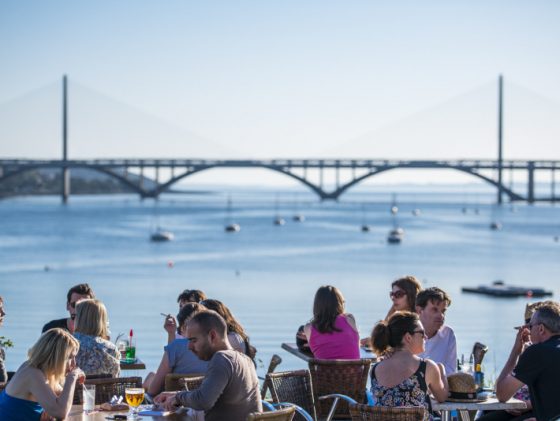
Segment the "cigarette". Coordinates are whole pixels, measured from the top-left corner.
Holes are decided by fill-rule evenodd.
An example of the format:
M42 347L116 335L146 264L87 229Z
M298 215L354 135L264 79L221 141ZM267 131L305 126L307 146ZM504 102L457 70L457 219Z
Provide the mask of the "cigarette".
M514 329L519 330L524 328L526 326L524 325L520 326L515 326Z
M170 316L170 314L168 314L160 313L161 316L166 317Z

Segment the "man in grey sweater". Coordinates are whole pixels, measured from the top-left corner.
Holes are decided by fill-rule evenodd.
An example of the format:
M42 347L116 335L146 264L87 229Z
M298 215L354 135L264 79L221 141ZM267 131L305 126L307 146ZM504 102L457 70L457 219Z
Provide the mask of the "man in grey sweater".
M261 399L258 379L254 365L250 358L240 352L233 350L227 338L227 325L221 316L215 312L208 310L196 314L187 324L187 336L189 340L188 348L202 360L209 361L207 372L204 381L198 389L192 391L174 392L164 392L155 397L154 401L168 410L175 410L181 406L204 412L205 421L245 421L249 413L262 411Z

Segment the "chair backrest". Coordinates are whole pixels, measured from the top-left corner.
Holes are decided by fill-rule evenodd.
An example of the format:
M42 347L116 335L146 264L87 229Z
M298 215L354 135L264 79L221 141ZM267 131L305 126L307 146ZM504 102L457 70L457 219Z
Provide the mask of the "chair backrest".
M272 373L267 373L265 382L268 386L274 403L280 403L285 402L294 404L299 406L305 410L316 420L315 404L311 378L309 370L298 370L296 371L291 371ZM303 420L302 416L296 413L294 420Z
M119 378L104 378L90 379L86 378L85 383L88 384L92 384L96 386L95 400L97 405L104 403L109 402L113 396L122 396L124 401L125 395L125 388L138 388L142 387L142 377L121 377ZM77 384L75 389L74 400L74 404L83 404L82 385Z
M188 391L198 388L202 382L204 378L204 373L192 373L188 374L176 373L170 373L165 376L164 391L174 391L185 390L186 387Z
M352 421L423 421L429 419L429 412L423 407L394 407L372 406L361 404L350 404L349 409Z
M317 418L324 418L328 415L332 402L328 400L319 400L320 396L336 393L345 395L360 403L364 402L367 382L372 359L344 360L325 360L311 359L309 362L309 370L311 375ZM341 401L337 407L333 418L349 418L349 410L348 405L345 401Z
M274 372L276 368L282 361L281 357L276 354L273 354L267 370L266 374ZM266 399L268 385L266 381L263 381L262 387L261 390L261 397L262 399Z
M294 417L295 411L295 407L288 407L288 408L276 410L275 411L258 413L253 413L249 414L247 420L250 421L268 420L269 421L291 421Z

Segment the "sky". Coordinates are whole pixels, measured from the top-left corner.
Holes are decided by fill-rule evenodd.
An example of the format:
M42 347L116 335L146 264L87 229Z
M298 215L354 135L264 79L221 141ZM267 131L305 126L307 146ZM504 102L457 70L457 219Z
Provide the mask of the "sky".
M497 75L504 74L504 121L505 159L560 159L560 3L556 1L401 1L261 1L77 1L3 0L0 9L0 157L55 158L60 156L60 96L62 74L69 77L69 129L71 158L117 157L228 158L398 158L409 159L497 157ZM268 180L273 184L287 181L283 176L266 172L212 172L194 176L201 182ZM378 178L387 180L441 181L441 176L394 171ZM451 175L449 180L465 180L464 175Z

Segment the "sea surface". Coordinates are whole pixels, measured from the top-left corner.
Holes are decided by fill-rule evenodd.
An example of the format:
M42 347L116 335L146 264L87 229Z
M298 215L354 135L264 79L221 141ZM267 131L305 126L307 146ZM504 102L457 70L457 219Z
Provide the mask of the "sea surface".
M524 306L531 298L500 299L461 292L461 287L487 284L499 279L515 285L540 286L553 290L556 300L560 293L560 244L554 237L560 235L560 208L549 204L492 206L493 191L466 192L451 188L393 186L380 189L357 190L344 195L339 202L319 202L309 193L245 188L198 195L165 194L159 201L141 200L132 195L104 196L72 196L69 205L62 206L58 197L23 197L0 200L0 294L4 299L7 314L0 335L10 338L16 346L7 350L7 369L14 370L25 360L27 349L37 340L44 322L67 316L65 305L67 289L77 283L88 282L108 308L112 338L133 328L137 343L137 354L151 371L157 369L166 339L161 313L177 313L176 296L184 289L200 289L229 306L246 329L258 351L259 374L263 373L274 352L284 359L278 370L303 368L306 364L281 349L281 342L293 342L297 327L310 319L315 290L326 283L337 286L345 296L347 311L355 314L362 336L368 336L375 322L384 317L390 305L390 282L401 275L414 274L427 286L441 286L453 299L446 322L454 328L458 341L458 352L468 357L476 340L489 346L484 366L487 379L494 380L506 360L516 332L513 327L523 322ZM158 225L174 232L175 240L168 243L151 243L148 235ZM388 245L385 238L394 223L406 229L402 245ZM241 224L241 232L233 234L224 233L224 224L231 221ZM398 216L391 216L392 192L397 192ZM488 227L492 221L501 221L504 229L494 232ZM285 226L272 225L276 214L285 217ZM298 223L291 219L296 212L305 215L305 221ZM364 222L373 228L366 234L359 229ZM232 200L231 213L226 208L228 194Z

